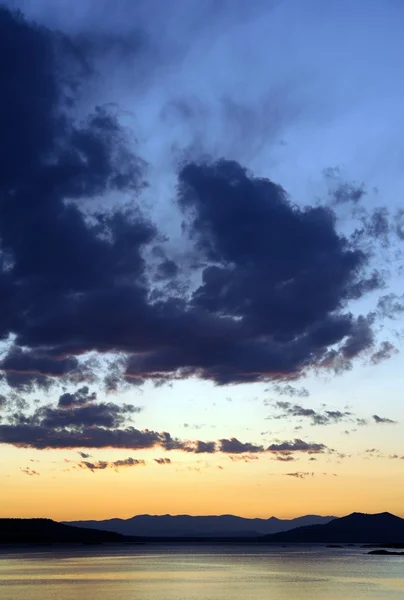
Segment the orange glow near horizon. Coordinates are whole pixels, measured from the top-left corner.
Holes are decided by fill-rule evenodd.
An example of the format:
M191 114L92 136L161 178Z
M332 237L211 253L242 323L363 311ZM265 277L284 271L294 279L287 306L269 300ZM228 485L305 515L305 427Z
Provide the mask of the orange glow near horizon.
M153 461L158 455L152 451L145 451L136 458L146 459L146 466L138 466L115 470L111 468L94 472L81 468L71 459L61 459L56 451L35 452L35 456L44 457L40 463L32 462L32 468L41 474L28 476L21 471L21 467L0 479L1 493L0 517L47 517L59 520L103 519L116 517L128 518L136 514L233 514L249 518L260 517L292 518L306 514L316 514L342 516L354 511L371 513L389 511L399 516L403 515L404 497L404 484L398 485L398 473L393 472L391 462L387 467L376 472L368 462L353 461L343 472L324 474L325 469L317 467L314 475L301 478L286 475L285 466L266 456L250 462L234 461L223 455L201 458L191 458L175 452L168 454L173 464L159 465ZM313 466L295 467L288 462L287 472L314 472ZM22 462L19 450L13 449L10 457L15 466Z

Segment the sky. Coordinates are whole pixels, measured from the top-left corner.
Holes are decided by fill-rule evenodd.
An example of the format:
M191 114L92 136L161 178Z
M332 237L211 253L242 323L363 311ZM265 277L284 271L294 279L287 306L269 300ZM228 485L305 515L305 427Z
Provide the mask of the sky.
M399 0L272 0L171 0L81 0L4 0L0 2L0 337L0 512L3 517L49 517L58 520L125 518L138 514L236 514L242 516L292 518L303 514L342 515L352 512L392 512L404 518L404 468L402 382L404 318L404 193L402 105L403 3Z

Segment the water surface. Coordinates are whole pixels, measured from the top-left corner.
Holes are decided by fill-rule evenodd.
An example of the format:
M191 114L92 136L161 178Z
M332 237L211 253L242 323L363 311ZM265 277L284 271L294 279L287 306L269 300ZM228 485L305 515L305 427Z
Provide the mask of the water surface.
M50 549L29 552L3 549L0 553L0 600L224 600L355 600L402 600L404 596L404 556L370 556L360 547L338 549L310 547L227 546L223 545L201 546L145 546Z

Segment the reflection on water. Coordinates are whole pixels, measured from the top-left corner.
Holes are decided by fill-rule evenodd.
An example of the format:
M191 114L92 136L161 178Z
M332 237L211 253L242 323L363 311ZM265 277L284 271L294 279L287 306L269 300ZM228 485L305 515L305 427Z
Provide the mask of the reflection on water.
M281 548L237 546L145 546L138 547L105 547L71 550L54 549L34 552L7 552L4 548L0 554L0 600L85 600L89 598L99 600L341 600L402 600L404 591L404 556L368 556L362 548L335 549L310 547Z

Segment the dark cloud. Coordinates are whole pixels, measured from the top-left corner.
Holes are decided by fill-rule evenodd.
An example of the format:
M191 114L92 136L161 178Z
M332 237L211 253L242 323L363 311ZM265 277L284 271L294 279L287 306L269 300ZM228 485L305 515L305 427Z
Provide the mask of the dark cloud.
M217 450L215 442L210 442L198 441L194 443L196 444L186 446L186 451L190 451L198 454L199 453L213 453L217 451Z
M165 432L162 435L162 440L161 444L164 449L169 450L179 450L184 451L188 453L203 454L203 453L212 454L218 451L217 443L213 441L208 441L208 442L199 440L191 441L182 441L177 438L173 438L169 433Z
M72 408L87 405L92 402L96 400L96 392L89 392L89 388L86 386L84 386L73 393L65 393L60 396L58 402L58 408Z
M0 7L0 51L11 58L0 69L1 96L0 103L1 124L0 181L0 228L2 259L0 278L3 301L0 334L4 339L12 332L16 337L16 346L4 360L2 366L7 372L42 377L60 377L77 367L77 354L98 343L88 337L97 322L107 321L97 330L108 332L114 296L123 296L131 280L129 302L144 303L145 294L141 282L144 266L141 248L155 237L154 227L144 219L134 204L88 215L78 206L86 199L115 191L133 194L142 186L142 163L130 149L130 144L115 115L109 109L100 107L80 124L72 118L69 91L75 87L73 64L76 56L69 41L43 28L29 24L20 16ZM86 334L82 329L85 312L95 310ZM71 353L57 351L62 346L71 348Z
M242 339L234 341L229 348L222 344L217 350L226 360L217 361L213 347L210 357L216 364L209 365L204 357L199 366L202 376L213 377L221 384L229 381L229 361L241 372L233 376L235 380L246 381L303 371L308 366L318 364L326 355L329 347L340 343L342 357L352 359L372 344L371 324L366 316L355 319L350 313L340 310L350 299L361 297L381 283L365 274L367 258L364 252L351 246L349 240L337 234L335 227L335 216L330 209L315 207L300 209L291 204L282 188L268 180L254 178L235 162L221 161L216 163L186 165L181 172L178 202L187 215L186 227L200 252L212 264L203 269L202 284L193 295L193 305L214 314L239 319ZM190 368L197 371L198 365L189 363Z
M0 423L0 442L18 447L41 449L59 449L74 448L78 449L95 448L123 448L135 450L153 448L160 448L166 451L176 450L192 454L209 454L220 453L234 455L253 455L267 452L284 456L297 452L305 452L311 454L322 453L328 450L324 444L308 443L296 438L293 442L284 442L270 445L267 449L263 446L249 442L242 442L235 438L223 438L217 441L183 440L173 437L167 432L158 432L146 429L141 431L130 424L130 418L137 409L126 404L119 406L112 403L92 403L88 405L64 409L48 407L40 407L32 414L27 416L20 412L10 415L7 423ZM80 451L80 456L85 459L89 458L88 452Z
M329 425L338 423L342 421L351 420L352 416L352 413L348 411L330 410L326 410L323 412L318 412L313 409L304 407L300 405L291 403L286 401L277 401L274 406L282 412L274 417L278 419L282 418L295 417L306 418L310 420L312 425Z
M192 259L181 264L161 251L159 259L151 250L164 245L165 239L142 210L140 195L145 186L146 165L137 154L135 141L121 123L119 110L110 105L97 106L86 115L78 101L83 78L92 78L97 53L137 53L138 41L130 47L115 39L71 39L30 22L3 7L0 11L0 55L9 57L0 64L0 286L1 297L0 338L12 346L0 364L6 383L20 392L49 387L52 383L90 383L98 368L86 361L89 353L119 357L102 378L107 392L117 392L122 384L140 384L149 379L158 383L195 376L220 384L297 379L311 369L326 368L341 372L374 344L374 317L353 315L349 304L382 286L384 277L372 268L373 252L368 252L363 237L376 234L377 226L358 237L339 234L334 209L323 206L296 207L279 184L252 175L237 163L224 160L182 164L178 176L177 208L183 213L183 232L190 240ZM61 440L76 447L81 435L66 427L94 425L88 443L103 444L104 429L122 422L123 412L108 405L65 397L58 409L45 407L34 422L15 422L36 440L35 426L44 434L36 443L56 443L52 432L44 433L46 427L64 426ZM337 205L347 196L355 204L358 193L346 188L339 192ZM166 438L167 449L180 443ZM177 284L180 278L189 281L188 288ZM115 433L107 430L106 439L114 440Z
M353 327L350 334L342 346L341 351L343 358L350 360L365 350L366 350L372 346L374 341L374 335L371 327L372 323L373 317L367 318L360 316Z
M342 412L337 410L332 411L328 410L326 410L324 415L321 415L319 419L319 424L323 424L325 423L321 421L330 422L340 422L340 421L350 417L352 414L351 412L347 411Z
M350 367L352 360L373 345L373 315L355 317L340 310L350 300L360 298L383 284L379 272L368 274L366 270L368 258L364 251L354 247L349 240L337 234L335 227L335 216L330 209L320 207L299 209L291 204L282 188L268 180L255 179L235 162L220 161L216 163L188 165L181 170L178 203L187 216L185 227L205 261L212 263L203 269L201 286L194 292L191 305L195 321L191 321L193 330L197 332L204 319L206 329L204 339L194 340L190 348L184 335L181 346L155 352L144 358L129 361L128 371L133 377L143 372L166 375L182 371L186 376L195 375L212 379L222 384L299 376L306 368L320 366L340 371ZM214 318L219 316L221 333L210 333Z
M123 356L119 356L107 362L106 373L102 382L105 392L108 394L115 394L123 390L129 386L128 382L125 378L123 373L125 369L126 360ZM143 385L143 381L139 379L138 381L139 385Z
M91 457L91 455L87 453L79 451L78 454L82 457L80 458L86 459Z
M364 183L350 182L344 181L339 168L326 169L324 173L329 189L329 196L331 199L331 205L338 210L344 205L350 205L352 209L351 215L357 218L358 224L352 237L358 242L362 242L368 245L370 251L369 242L378 240L383 248L389 247L391 235L394 226L394 222L387 208L383 206L378 206L374 208L369 208L363 201L365 197L368 193ZM377 195L378 190L375 187L372 194ZM379 276L375 274L376 279Z
M371 355L370 360L371 364L378 364L392 357L393 355L398 353L398 349L389 342L385 341L380 344L380 348Z
M129 458L122 460L117 460L112 462L111 464L115 467L122 467L133 466L144 465L146 464L144 460L140 459L136 459L129 457Z
M93 463L88 461L83 461L78 465L82 468L85 468L92 471L93 472L96 470L103 470L108 468L109 464L107 461L98 461Z
M2 405L9 411L24 411L29 408L29 404L25 398L19 395L19 394L12 390L7 396L2 395L2 398L5 398L5 403Z
M337 167L332 167L324 170L323 173L329 188L329 195L333 203L337 205L349 203L356 204L360 202L366 194L364 183L359 184L355 182L346 182L342 179L341 170Z
M321 453L330 452L326 445L319 443L306 442L297 438L293 441L286 441L278 443L271 444L266 450L273 453L286 454L297 452L312 454L317 454Z
M234 437L230 439L223 439L219 440L219 448L221 452L232 454L253 453L259 452L263 452L264 450L263 446L249 443L243 443Z
M162 444L167 441L167 435L147 431L140 431L132 427L122 428L129 425L134 414L138 413L142 409L125 403L120 405L110 402L95 403L95 394L90 392L88 387L84 386L73 393L60 396L57 406L41 406L37 408L29 415L26 411L18 410L8 415L8 423L1 426L0 441L22 447L47 448L81 448L114 447L143 448L152 447L158 443ZM88 458L87 454L83 452L81 458Z
M391 224L390 215L386 207L377 207L371 213L366 213L362 218L362 230L356 234L369 239L378 239L382 242L382 246L386 248L389 246L390 242Z
M165 280L174 278L177 276L179 269L177 264L172 260L167 259L158 265L156 276L157 280Z
M157 458L159 459L154 459L155 462L160 465L165 465L170 464L172 463L171 459L167 458Z
M296 397L305 398L310 396L309 392L306 387L297 388L289 384L284 385L280 384L276 384L271 388L274 392L282 396Z
M152 448L156 446L162 446L166 438L158 432L147 430L139 430L133 427L115 430L92 425L86 427L53 429L44 425L20 424L0 425L0 439L2 443L9 444L19 447L42 449L59 448L116 448L139 449Z
M395 217L395 232L400 241L404 241L404 211L403 209L399 209L396 214Z
M4 372L5 378L9 386L25 392L30 391L35 387L40 387L45 388L49 387L53 378L61 378L75 371L79 366L79 361L74 357L61 358L57 359L42 352L34 352L20 348L15 346L11 348L4 358L0 361L0 369Z
M379 416L375 414L372 417L375 423L380 424L396 424L397 422L388 418L384 418Z
M104 470L109 468L117 470L121 468L140 466L145 466L146 462L141 459L137 459L130 457L126 459L122 459L114 461L95 461L97 462L82 461L79 463L79 467L91 470L93 472L97 470Z
M404 296L399 296L393 293L389 293L379 298L377 306L377 310L381 315L383 317L391 319L394 319L400 316L404 313Z
M47 428L55 430L61 430L65 428L74 429L79 429L82 427L92 427L117 428L124 424L132 414L139 412L138 408L128 404L118 405L111 402L97 404L92 402L91 404L79 405L81 404L58 405L57 407L47 406L41 406L32 414L28 416L23 413L14 413L10 418L14 426L29 426L41 428Z

